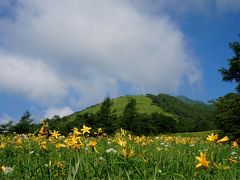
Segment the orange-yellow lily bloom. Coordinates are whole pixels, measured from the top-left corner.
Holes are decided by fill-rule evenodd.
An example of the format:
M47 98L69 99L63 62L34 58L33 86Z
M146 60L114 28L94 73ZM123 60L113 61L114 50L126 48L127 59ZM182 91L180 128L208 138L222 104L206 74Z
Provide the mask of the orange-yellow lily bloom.
M226 136L221 139L216 142L220 143L225 142L229 140L230 139Z
M218 135L216 134L214 135L213 133L206 138L208 141L216 141L218 139Z
M202 166L206 168L208 168L209 164L208 166L209 163L206 159L206 153L204 153L200 152L200 156L195 158L200 162L196 165L196 168L198 168Z

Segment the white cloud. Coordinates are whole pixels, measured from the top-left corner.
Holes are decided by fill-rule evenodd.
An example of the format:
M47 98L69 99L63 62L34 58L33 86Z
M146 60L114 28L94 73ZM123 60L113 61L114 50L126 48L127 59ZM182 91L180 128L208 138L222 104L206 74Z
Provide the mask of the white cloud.
M28 59L14 56L4 53L0 53L0 91L8 91L16 93L24 94L26 96L43 103L47 102L47 103L51 102L53 103L57 101L63 97L66 93L66 87L62 82L46 64L38 60Z
M104 97L109 96L112 98L119 96L121 93L119 89L119 86L116 80L116 79L98 74L93 73L91 77L86 79L77 79L70 81L70 83L72 87L75 91L75 93L71 92L68 98L70 104L77 108L77 110L78 110L102 101Z
M0 82L0 89L8 89L22 92L34 99L41 99L45 97L49 100L49 96L66 97L70 96L70 100L87 104L97 100L111 93L114 96L121 93L119 81L130 89L135 89L135 93L144 92L176 92L184 80L187 79L190 85L198 84L201 80L201 69L196 65L195 60L191 55L185 37L181 32L177 25L166 15L161 15L157 17L153 17L142 13L135 8L129 0L120 1L104 0L106 1L92 0L72 0L68 1L60 0L43 1L39 0L32 1L26 0L21 0L15 8L15 21L4 18L0 19L0 36L2 48L9 53L17 54L23 56L31 57L31 61L19 58L8 58L8 60L2 58L0 70L3 70ZM72 91L76 93L75 100L71 94ZM68 96L66 92L68 88L72 90L68 92ZM13 84L8 80L12 80Z
M45 116L45 118L51 118L55 116L56 115L60 116L58 117L63 117L69 115L73 113L73 110L69 107L57 108L54 107L50 108L46 111Z

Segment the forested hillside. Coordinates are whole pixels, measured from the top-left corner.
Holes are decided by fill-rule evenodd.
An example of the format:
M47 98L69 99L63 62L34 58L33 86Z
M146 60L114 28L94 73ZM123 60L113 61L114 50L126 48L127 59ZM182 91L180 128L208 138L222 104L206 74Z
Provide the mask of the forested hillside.
M59 130L66 133L70 131L74 127L82 126L84 124L92 127L96 129L101 127L106 133L112 133L121 128L128 130L135 134L153 134L175 132L184 132L208 130L216 128L214 124L214 107L211 105L207 105L198 101L193 101L183 96L179 97L170 96L166 94L152 95L148 94L145 96L124 96L114 99L106 98L102 103L92 106L68 116L61 118L57 116L51 119L46 119L49 124L49 128Z
M178 122L178 131L198 131L206 129L213 129L215 128L214 121L215 116L214 115L214 106L205 104L203 102L197 101L193 101L183 96L180 96L176 97L165 94L160 94L158 95L148 95L152 100L153 104L158 106L160 107L165 111L172 114L177 120Z

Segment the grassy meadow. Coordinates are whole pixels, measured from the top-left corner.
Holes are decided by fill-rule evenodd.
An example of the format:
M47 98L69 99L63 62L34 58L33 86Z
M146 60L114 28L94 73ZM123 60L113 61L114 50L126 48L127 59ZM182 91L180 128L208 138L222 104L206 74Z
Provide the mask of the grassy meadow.
M210 132L177 134L169 135L163 135L149 137L145 136L135 136L128 132L122 129L118 130L113 136L107 136L100 127L95 133L90 127L85 126L81 129L74 128L67 137L61 136L60 132L54 131L49 131L47 124L43 123L37 135L30 134L24 135L0 136L0 179L99 179L201 179L240 179L240 150L237 142L229 140L226 136L222 138L218 137L216 131Z

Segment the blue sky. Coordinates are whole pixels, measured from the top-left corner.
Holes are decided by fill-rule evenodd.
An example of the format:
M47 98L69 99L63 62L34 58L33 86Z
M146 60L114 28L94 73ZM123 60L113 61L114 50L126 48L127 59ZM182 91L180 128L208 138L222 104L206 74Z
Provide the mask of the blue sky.
M0 124L10 120L17 121L27 109L32 113L36 121L46 117L50 117L56 114L62 116L99 102L108 95L113 98L123 95L154 93L152 94L165 93L173 95L184 95L190 98L207 102L234 90L235 84L222 82L221 76L217 70L222 67L228 67L227 59L234 56L227 44L233 41L239 41L240 27L240 1L236 0L193 1L189 0L161 0L157 1L151 0L127 0L119 1L107 0L103 1L93 0L89 1L77 0L57 0L45 1L37 0L33 1L25 0L1 0L0 5Z

